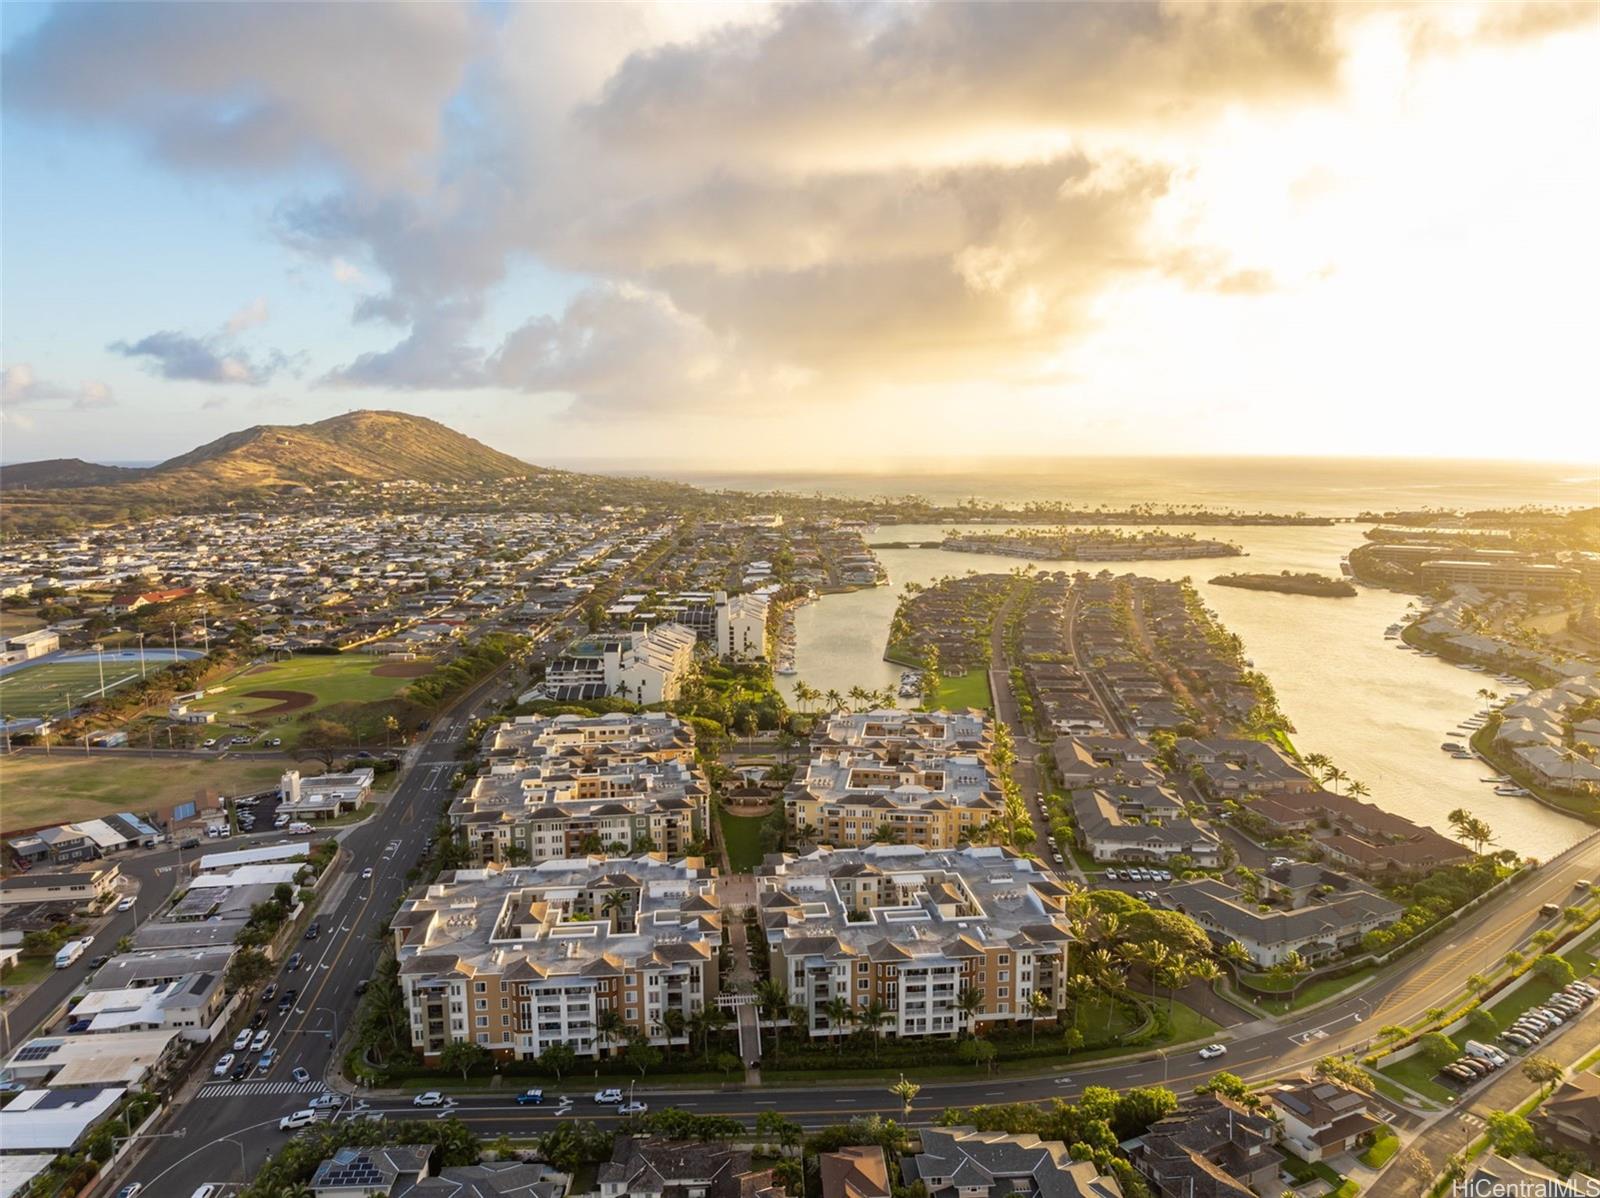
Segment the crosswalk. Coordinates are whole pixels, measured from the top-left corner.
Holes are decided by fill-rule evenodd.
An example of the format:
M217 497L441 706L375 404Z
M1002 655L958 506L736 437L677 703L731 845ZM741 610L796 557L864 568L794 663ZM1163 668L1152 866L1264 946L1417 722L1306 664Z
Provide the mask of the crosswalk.
M228 1097L304 1093L325 1088L320 1082L312 1081L303 1083L292 1081L247 1081L238 1083L228 1082L212 1082L201 1087L198 1097Z

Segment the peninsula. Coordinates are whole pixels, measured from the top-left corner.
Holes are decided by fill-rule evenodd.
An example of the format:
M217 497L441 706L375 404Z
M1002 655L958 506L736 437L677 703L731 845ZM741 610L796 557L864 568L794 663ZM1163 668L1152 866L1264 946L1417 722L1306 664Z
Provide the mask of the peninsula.
M1343 579L1311 573L1291 573L1286 571L1277 574L1259 573L1236 573L1221 575L1210 580L1211 584L1245 589L1324 597L1354 597L1358 592L1353 584Z

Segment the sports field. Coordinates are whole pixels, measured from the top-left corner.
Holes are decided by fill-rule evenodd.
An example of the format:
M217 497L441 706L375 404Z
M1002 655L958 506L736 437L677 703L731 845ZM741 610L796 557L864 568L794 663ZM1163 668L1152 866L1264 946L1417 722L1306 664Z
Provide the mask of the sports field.
M9 719L64 714L69 705L80 706L89 698L100 693L100 666L93 659L86 661L48 661L14 670L0 677L0 712ZM139 677L139 662L106 660L104 669L105 689L109 693ZM166 663L147 663L147 670L162 669Z
M407 670L370 655L354 653L337 655L304 655L280 662L249 667L212 686L199 706L219 711L219 719L234 716L265 717L307 715L334 704L376 702L393 697L413 679L404 675L418 676L432 669L428 662L406 663Z
M61 748L49 755L13 755L0 762L0 788L5 795L0 807L0 832L124 811L140 812L194 798L202 791L232 795L263 790L275 784L288 763L195 760L175 757L144 757L128 751L85 753ZM321 772L316 762L293 763L304 774Z

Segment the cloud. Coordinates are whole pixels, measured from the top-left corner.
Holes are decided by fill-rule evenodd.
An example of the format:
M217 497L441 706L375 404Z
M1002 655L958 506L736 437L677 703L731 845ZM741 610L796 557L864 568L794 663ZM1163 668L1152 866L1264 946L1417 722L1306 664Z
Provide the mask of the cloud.
M331 271L336 281L342 284L351 285L360 283L365 281L364 275L359 268L339 257L335 257L331 264Z
M231 402L228 397L219 395L214 395L203 401L201 405L201 410L220 410L228 407Z
M263 298L257 298L230 317L225 326L226 334L235 335L249 328L265 323L269 318L268 302Z
M196 337L173 331L159 331L133 342L119 341L110 344L107 349L128 358L145 359L152 372L165 379L258 386L265 384L280 371L292 365L292 359L277 351L269 351L259 359L254 359L248 352L227 347L222 336Z
M88 3L59 5L3 55L3 98L7 109L75 120L127 132L168 164L214 170L259 172L306 163L330 165L369 181L414 180L441 147L446 105L458 89L484 28L480 11L461 3L242 3L215 5Z
M74 387L38 379L31 365L25 362L0 369L0 400L12 408L43 403L64 402L67 410L82 411L108 407L115 404L114 394L109 385L103 382L87 380Z

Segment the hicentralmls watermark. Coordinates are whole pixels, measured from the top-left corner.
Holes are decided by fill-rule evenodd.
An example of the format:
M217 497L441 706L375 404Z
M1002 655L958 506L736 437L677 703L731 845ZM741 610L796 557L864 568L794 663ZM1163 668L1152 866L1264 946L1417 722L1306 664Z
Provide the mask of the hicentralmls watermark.
M1453 1198L1600 1198L1600 1179L1575 1175L1570 1181L1539 1179L1524 1179L1504 1181L1488 1177L1477 1177L1453 1182L1449 1191Z

